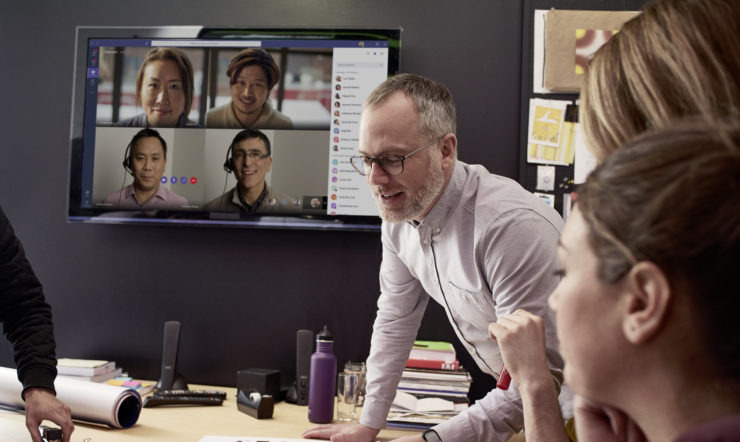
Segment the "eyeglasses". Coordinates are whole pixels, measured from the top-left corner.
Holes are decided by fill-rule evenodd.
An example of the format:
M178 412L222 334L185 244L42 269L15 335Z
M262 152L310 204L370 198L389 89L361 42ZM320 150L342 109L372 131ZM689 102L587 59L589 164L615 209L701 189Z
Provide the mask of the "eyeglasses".
M377 163L387 174L392 176L399 175L404 172L404 161L413 155L422 150L437 143L442 138L440 137L422 146L403 156L395 155L384 155L379 157L357 156L350 157L350 162L357 172L364 176L368 175L372 172L373 163Z
M236 151L238 152L234 152L233 157L237 159L240 159L246 156L246 158L253 161L255 160L268 158L270 155L266 153L262 153L258 151L250 151L246 152L240 151Z

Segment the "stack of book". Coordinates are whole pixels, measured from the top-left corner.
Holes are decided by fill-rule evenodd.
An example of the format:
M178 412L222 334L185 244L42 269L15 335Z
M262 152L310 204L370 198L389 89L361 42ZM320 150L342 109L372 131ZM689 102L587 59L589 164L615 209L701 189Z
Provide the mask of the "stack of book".
M63 358L57 360L57 370L59 376L64 376L76 379L97 382L104 382L114 378L122 374L122 368L116 367L116 363L113 361Z
M388 417L388 427L427 428L442 422L456 415L468 407L468 394L472 380L468 372L461 367L451 344L447 342L433 341L416 341L410 355L398 386L397 394Z
M152 391L155 387L155 383L148 381L137 381L128 376L121 367L117 367L115 361L81 359L59 358L57 364L58 376L67 378L94 382L105 383L110 385L119 386L137 391L140 395L144 395Z

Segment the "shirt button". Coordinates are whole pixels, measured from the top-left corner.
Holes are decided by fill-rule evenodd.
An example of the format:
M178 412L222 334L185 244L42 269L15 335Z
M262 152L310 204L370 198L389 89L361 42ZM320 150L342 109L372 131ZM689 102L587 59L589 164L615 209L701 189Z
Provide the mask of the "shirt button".
M425 238L423 242L424 242L425 245L429 245L431 241L430 240L429 238Z
M434 229L435 233L440 233L441 229L440 227L437 227Z

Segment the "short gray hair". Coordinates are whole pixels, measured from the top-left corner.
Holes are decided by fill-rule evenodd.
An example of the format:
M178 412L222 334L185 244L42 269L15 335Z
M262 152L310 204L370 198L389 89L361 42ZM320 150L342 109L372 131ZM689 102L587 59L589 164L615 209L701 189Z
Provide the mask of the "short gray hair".
M391 77L377 87L366 100L365 107L367 108L385 101L393 92L400 91L412 99L419 115L417 131L421 134L426 136L430 139L436 139L449 133L456 134L456 111L452 95L444 85L428 78L413 74L404 73Z

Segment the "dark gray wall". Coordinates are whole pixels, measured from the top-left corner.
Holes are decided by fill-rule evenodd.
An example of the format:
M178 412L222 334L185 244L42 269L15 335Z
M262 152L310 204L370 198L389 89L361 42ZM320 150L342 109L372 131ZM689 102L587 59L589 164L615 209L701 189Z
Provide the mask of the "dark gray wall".
M335 334L339 361L365 359L378 291L379 233L291 231L212 228L117 226L69 224L65 221L74 38L76 25L229 25L252 26L403 26L402 69L440 80L452 90L458 106L460 157L465 162L485 164L491 171L517 179L521 56L521 3L510 0L465 1L454 3L444 0L361 0L150 1L71 0L62 2L5 2L0 18L0 131L3 135L0 162L0 202L13 223L53 307L58 356L114 359L134 376L156 378L159 372L163 320L180 320L183 324L180 367L191 381L233 385L237 368L266 367L294 370L295 331L301 327L316 330L327 323ZM453 338L442 311L436 306L428 312L420 336L428 339ZM0 365L13 365L9 345L1 343Z

